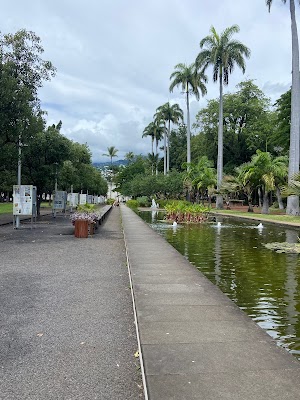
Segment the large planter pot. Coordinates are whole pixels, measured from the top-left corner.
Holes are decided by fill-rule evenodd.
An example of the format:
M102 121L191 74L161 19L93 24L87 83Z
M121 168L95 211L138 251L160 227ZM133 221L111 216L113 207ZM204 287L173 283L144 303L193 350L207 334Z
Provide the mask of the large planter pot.
M75 223L75 237L80 238L88 238L88 221L84 220L76 220Z

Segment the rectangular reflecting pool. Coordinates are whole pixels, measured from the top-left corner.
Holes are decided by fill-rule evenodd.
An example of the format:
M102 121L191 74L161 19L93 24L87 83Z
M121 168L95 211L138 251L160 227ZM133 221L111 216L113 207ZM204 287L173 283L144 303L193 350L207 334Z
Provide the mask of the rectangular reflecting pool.
M215 221L198 224L185 224L174 226L164 220L164 213L153 211L140 211L139 216L161 235L210 280L219 287L222 291L275 339L279 345L285 348L300 360L300 255L294 254L279 253L265 248L266 243L281 242L298 243L299 230L295 228L290 228L264 223L262 227L255 221L238 220L231 218L216 217Z

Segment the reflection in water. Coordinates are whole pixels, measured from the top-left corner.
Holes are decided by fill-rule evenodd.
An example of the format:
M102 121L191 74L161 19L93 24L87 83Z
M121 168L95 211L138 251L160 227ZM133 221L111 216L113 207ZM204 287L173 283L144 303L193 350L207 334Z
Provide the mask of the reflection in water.
M294 243L298 241L298 229L285 229L279 226L267 225L260 229L255 223L251 224L231 219L218 218L219 225L214 223L180 225L180 229L173 229L171 224L166 228L167 224L154 221L151 226L167 239L170 243L215 284L276 340L279 345L286 348L300 359L300 295L299 290L300 276L299 255L277 253L266 249L263 244L277 241ZM141 216L150 223L152 222L150 213L142 212ZM163 214L157 214L156 219L163 220Z

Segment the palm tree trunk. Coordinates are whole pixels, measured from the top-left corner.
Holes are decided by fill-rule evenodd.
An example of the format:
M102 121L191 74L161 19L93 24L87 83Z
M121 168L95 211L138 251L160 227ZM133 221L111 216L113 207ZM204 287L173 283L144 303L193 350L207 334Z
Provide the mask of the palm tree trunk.
M262 192L261 187L258 187L258 193L259 207L262 207L263 204L262 199Z
M166 125L165 123L164 138L164 175L166 175L167 171L167 159L166 150L167 152L166 147Z
M281 194L279 187L276 187L276 194L279 207L280 210L283 210L284 208L284 207Z
M291 101L291 116L290 139L289 162L289 169L288 180L290 182L294 175L299 172L299 141L300 131L299 133L300 125L300 86L299 63L299 48L297 26L295 15L295 7L294 0L290 0L291 27L292 37L292 78ZM299 215L299 197L294 195L288 197L286 213L293 215Z
M156 140L156 175L158 175L158 160L157 156L158 152L158 140Z
M187 99L186 97L187 105L187 163L190 164L191 162L191 157L190 140L190 117L189 102L189 98L188 85L187 88L187 93L186 91ZM189 166L188 164L187 170L189 170Z
M167 140L167 174L169 173L170 161L170 150L169 146L170 134L170 119L169 121L168 131Z
M222 77L222 73L220 73L220 75L219 80L220 78L219 87L220 91L219 104L219 113L218 136L218 149L217 170L217 191L219 191L221 187L223 175L223 90ZM223 196L219 194L216 197L216 208L219 209L223 209Z
M269 214L269 196L267 191L265 190L264 189L263 196L263 205L261 213L264 214Z

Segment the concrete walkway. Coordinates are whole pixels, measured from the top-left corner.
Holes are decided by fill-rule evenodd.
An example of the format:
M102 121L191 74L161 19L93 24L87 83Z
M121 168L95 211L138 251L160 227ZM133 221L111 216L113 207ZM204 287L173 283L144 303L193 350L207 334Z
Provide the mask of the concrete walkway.
M139 361L134 355L138 348L124 243L119 208L113 208L104 224L99 227L97 234L87 239L78 239L74 237L74 229L68 218L61 217L54 219L50 217L42 217L37 223L35 229L30 229L30 223L22 223L22 229L13 230L12 225L0 226L0 400L135 400L143 398L142 382Z
M290 354L277 346L274 341L215 286L211 283L168 243L156 233L131 210L125 206L121 206L126 245L133 286L148 397L152 400L290 400L300 399L300 363Z

